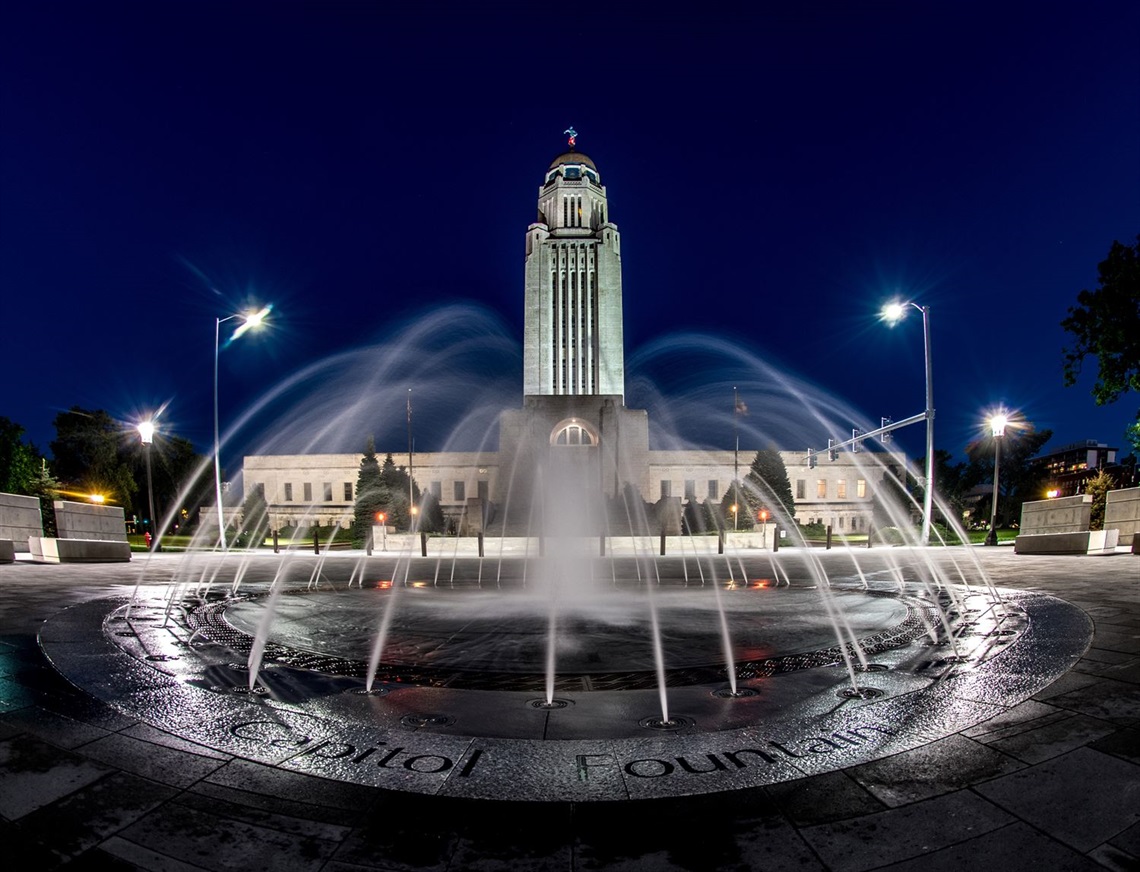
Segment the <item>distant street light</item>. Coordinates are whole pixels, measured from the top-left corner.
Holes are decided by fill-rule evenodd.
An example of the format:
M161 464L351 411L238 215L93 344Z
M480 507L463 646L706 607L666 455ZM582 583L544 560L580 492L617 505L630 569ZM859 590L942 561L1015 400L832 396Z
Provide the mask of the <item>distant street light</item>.
M990 526L984 542L985 546L996 546L998 542L996 531L996 521L999 490L999 471L1001 439L1004 435L1005 428L1009 422L1008 416L1002 411L989 418L989 423L994 441L994 462L993 485Z
M238 338L247 331L260 325L271 310L273 306L266 306L259 311L250 313L239 313L216 319L214 367L214 462L216 493L216 504L219 528L219 539L223 552L228 549L225 533L220 467L219 406L218 401L218 382L220 339L220 324L236 318L243 319L232 335L231 341Z
M885 306L881 313L884 320L892 326L902 320L909 306L922 313L925 359L926 405L925 409L926 427L926 466L922 528L920 540L923 545L929 545L932 519L932 502L935 485L934 472L934 448L933 425L935 412L933 401L931 341L929 326L929 307L919 305L910 301L895 301Z
M152 420L148 419L140 422L137 426L144 449L146 464L151 539L150 546L151 550L158 550L158 541L159 535L157 529L153 492L151 458L151 448L155 431L155 425Z

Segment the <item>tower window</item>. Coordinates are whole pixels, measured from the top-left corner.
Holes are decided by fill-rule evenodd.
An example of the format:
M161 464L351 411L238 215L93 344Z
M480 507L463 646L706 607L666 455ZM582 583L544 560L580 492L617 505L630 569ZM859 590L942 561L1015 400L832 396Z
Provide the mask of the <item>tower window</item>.
M555 428L551 438L551 444L558 446L593 446L597 444L596 438L589 428L576 420L572 420Z

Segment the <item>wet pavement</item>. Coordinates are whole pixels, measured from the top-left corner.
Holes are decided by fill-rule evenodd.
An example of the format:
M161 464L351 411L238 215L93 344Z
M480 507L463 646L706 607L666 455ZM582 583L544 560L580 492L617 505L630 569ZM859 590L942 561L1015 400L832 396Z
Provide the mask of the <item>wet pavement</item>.
M509 870L547 869L948 870L977 865L1002 870L1140 869L1140 558L1123 553L1104 557L1039 557L1013 554L1010 547L977 550L997 586L1056 595L1083 610L1095 625L1091 644L1074 668L1024 701L984 721L900 753L814 776L699 796L603 802L536 802L506 790L500 801L433 796L330 780L217 751L120 713L64 680L41 653L36 634L67 606L128 593L146 565L53 566L19 563L0 567L0 842L21 868ZM178 558L164 554L150 565L150 581Z

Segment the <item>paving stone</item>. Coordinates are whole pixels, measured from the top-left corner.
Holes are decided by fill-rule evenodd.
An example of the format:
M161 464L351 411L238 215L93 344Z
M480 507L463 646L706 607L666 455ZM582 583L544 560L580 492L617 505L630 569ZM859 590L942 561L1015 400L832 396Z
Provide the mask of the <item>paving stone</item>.
M904 862L882 867L876 872L961 872L966 869L1013 870L1037 869L1046 872L1103 872L1103 867L1092 859L1044 835L1020 821L1002 828Z
M81 751L84 756L159 782L179 787L186 787L207 776L226 763L216 757L206 757L149 742L122 734L111 734L83 746Z
M108 735L106 730L36 706L5 714L0 722L11 725L61 748L72 749Z
M1073 716L1050 722L1036 728L990 742L989 746L1027 763L1037 763L1063 754L1113 733L1118 729L1114 724L1082 715Z
M148 724L138 723L120 731L121 734L146 741L150 743L186 752L200 756L226 761L233 759L231 756L156 728Z
M20 823L27 833L49 847L52 853L63 859L69 859L96 845L108 836L118 831L158 805L176 795L175 789L126 774L115 773L97 781L25 816Z
M1013 816L969 791L964 790L894 809L845 821L805 828L800 833L832 872L859 872L928 854L1013 823Z
M851 777L850 771L842 771L770 785L764 788L775 806L797 826L805 826L841 820L884 810L885 805Z
M179 804L222 817L230 818L292 834L339 842L347 836L351 829L351 821L336 823L270 811L246 804L226 800L196 792L188 791L179 795ZM315 806L304 806L304 811L313 810ZM303 807L299 802L294 807Z
M119 837L160 854L207 869L234 869L282 872L297 870L318 870L337 848L336 842L249 824L171 802L164 805L122 830ZM121 858L119 851L107 849Z
M1140 723L1140 685L1108 680L1103 680L1095 684L1080 688L1056 697L1051 700L1054 705L1126 726Z
M963 731L962 735L985 743L1004 735L1011 735L1037 725L1044 719L1070 716L1069 712L1031 699L1004 711L1000 714Z
M372 788L296 773L249 761L235 759L216 770L207 778L209 782L275 797L290 799L302 798L307 803L351 811L360 809L362 805L371 803L375 794Z
M73 753L62 750L32 736L21 735L0 742L0 816L14 820L53 802L113 772L112 768L91 762Z
M364 800L358 808L350 810L305 802L300 798L294 799L253 792L201 780L189 788L187 796L201 796L208 802L224 803L228 806L245 809L249 820L256 823L259 815L265 813L337 825L356 826L367 813L373 803L372 799ZM187 798L188 803L197 806L195 800Z
M1140 819L1140 766L1087 748L1081 748L1062 756L977 786L978 792L1044 832L1081 851L1088 851L1121 833Z
M852 777L887 806L896 807L954 791L986 779L1022 768L1021 762L992 748L958 735L880 760L854 767L847 771Z
M512 872L516 869L557 872L573 868L571 831L572 807L568 804L519 802L501 803L472 802L461 807L462 828L453 853L452 867L473 872ZM510 838L505 838L508 825L511 831Z
M1122 729L1097 741L1090 743L1089 747L1094 749L1135 763L1140 764L1140 727Z
M200 872L204 870L223 869L228 868L218 863L214 863L208 857L203 861L211 865L195 865L154 849L141 845L119 836L112 836L100 846L101 851L111 857L116 861L128 864L130 868L145 870L152 872Z

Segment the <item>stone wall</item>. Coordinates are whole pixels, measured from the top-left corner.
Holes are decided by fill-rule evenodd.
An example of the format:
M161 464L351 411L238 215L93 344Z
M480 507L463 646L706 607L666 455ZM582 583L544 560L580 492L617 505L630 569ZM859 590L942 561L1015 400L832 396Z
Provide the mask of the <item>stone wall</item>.
M38 537L43 535L41 510L38 497L0 493L0 540L10 540L13 544L13 550L17 552L29 552L28 539L33 536Z
M1115 529L1119 531L1119 545L1136 545L1136 534L1140 532L1140 487L1108 491L1105 518L1105 529Z
M1092 498L1090 494L1048 500L1027 502L1023 503L1019 534L1024 535L1034 535L1052 533L1066 533L1087 532L1089 528Z
M54 506L57 524L58 538L127 542L124 509L114 506L104 506L66 501L54 501Z

